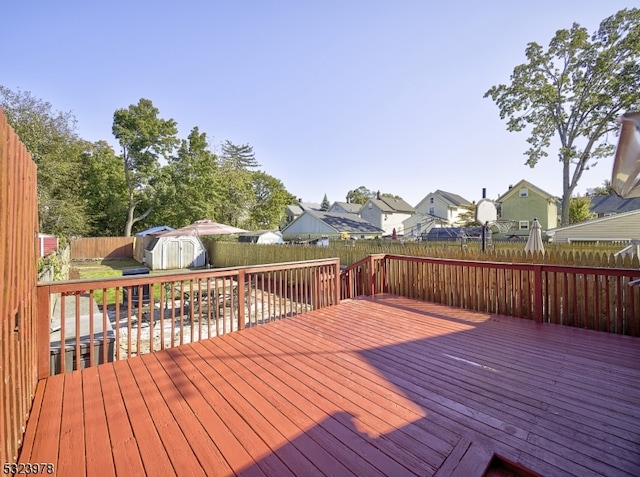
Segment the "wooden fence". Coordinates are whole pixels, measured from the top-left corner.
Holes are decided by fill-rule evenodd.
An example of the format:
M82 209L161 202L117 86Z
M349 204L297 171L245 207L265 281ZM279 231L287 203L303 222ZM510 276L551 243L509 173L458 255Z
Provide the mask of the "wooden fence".
M454 243L412 242L407 243L376 240L333 242L327 247L311 245L273 245L251 244L203 239L215 267L245 266L266 263L277 263L339 257L342 266L347 266L357 262L371 255L386 254L393 254L423 257L463 260L475 260L497 262L532 263L617 268L640 268L639 256L620 255L614 253L624 248L625 244L553 244L548 246L545 254L532 254L524 252L522 243L502 243L483 253L478 246L462 247Z
M457 307L563 325L640 337L640 286L630 286L630 282L640 278L640 268L631 269L554 265L530 263L487 262L390 255L374 255L366 258L346 268L342 273L341 298L389 293Z
M71 256L71 260L113 259L126 258L133 258L133 251L134 237L92 237L88 238L81 238L70 240Z
M0 464L15 462L23 432L33 399L37 382L37 354L38 346L36 304L37 264L38 250L37 189L37 169L28 152L6 120L4 112L0 110L0 315Z

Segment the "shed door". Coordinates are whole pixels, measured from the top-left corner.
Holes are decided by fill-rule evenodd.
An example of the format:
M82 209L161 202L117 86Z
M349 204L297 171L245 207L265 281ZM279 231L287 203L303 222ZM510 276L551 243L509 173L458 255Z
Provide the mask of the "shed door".
M163 250L163 262L161 265L161 269L174 269L181 268L180 262L181 258L180 253L181 248L179 240L169 240L164 243Z
M180 259L180 266L177 268L185 268L190 267L194 265L195 255L195 247L193 241L183 241L181 250Z

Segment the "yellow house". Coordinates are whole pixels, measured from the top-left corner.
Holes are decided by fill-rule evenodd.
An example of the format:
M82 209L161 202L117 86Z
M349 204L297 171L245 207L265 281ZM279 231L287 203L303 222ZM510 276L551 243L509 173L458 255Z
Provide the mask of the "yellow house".
M510 187L508 191L497 200L500 206L500 218L504 220L511 220L515 222L515 234L522 235L527 235L531 224L534 218L538 219L543 231L558 227L558 198L548 193L525 180L522 180Z

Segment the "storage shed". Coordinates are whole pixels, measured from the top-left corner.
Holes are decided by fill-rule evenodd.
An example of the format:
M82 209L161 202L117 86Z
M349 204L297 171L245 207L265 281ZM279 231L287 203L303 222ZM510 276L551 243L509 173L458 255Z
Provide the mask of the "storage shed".
M281 232L277 231L262 230L258 231L248 232L238 235L238 241L242 243L272 244L282 244L284 243Z
M199 237L194 235L176 236L154 236L147 247L144 252L144 261L147 267L153 270L164 270L201 267L205 265L206 253L206 249Z
M133 258L140 263L143 263L145 258L144 256L144 252L148 247L153 239L155 235L166 231L170 231L175 230L171 227L167 226L156 226L140 232L136 233L134 240Z
M53 235L39 233L39 256L44 257L57 250L58 246L58 237Z

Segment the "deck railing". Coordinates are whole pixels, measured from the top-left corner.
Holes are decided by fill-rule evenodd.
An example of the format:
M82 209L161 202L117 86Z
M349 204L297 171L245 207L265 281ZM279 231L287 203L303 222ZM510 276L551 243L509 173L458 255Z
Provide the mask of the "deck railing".
M172 273L144 274L113 278L73 280L38 284L39 341L38 356L38 373L40 378L110 361L117 360L231 332L338 303L340 295L339 282L339 259L328 259L238 268L215 269ZM52 310L50 297L55 294L60 296Z
M341 298L389 293L468 309L529 319L539 322L553 323L640 337L640 286L630 286L630 282L640 278L640 270L548 265L523 263L484 262L390 255L375 255L351 265L341 272Z

